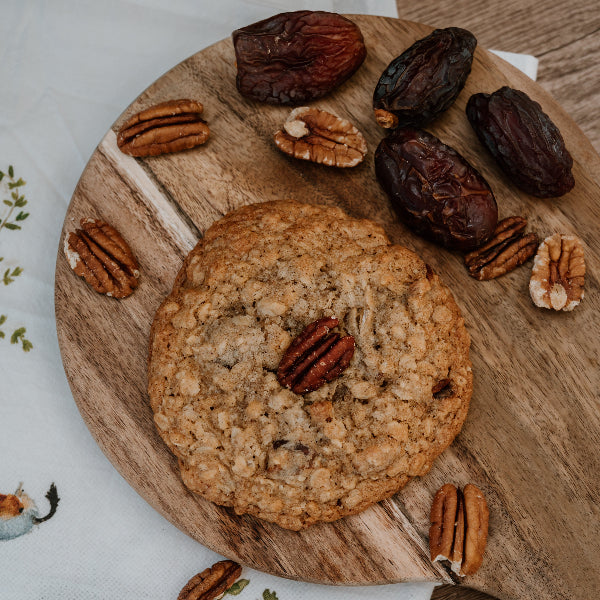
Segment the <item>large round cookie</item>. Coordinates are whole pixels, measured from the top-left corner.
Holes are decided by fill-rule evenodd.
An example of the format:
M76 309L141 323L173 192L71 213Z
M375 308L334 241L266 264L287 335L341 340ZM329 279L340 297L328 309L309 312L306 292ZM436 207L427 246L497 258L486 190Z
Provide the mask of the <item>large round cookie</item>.
M184 263L172 291L155 315L150 342L149 391L155 423L163 439L178 459L183 480L189 489L216 503L233 507L238 514L249 513L291 529L300 529L319 521L329 521L357 512L398 491L412 476L423 475L458 433L467 414L472 388L469 340L460 312L449 290L419 257L402 246L391 245L381 227L369 221L350 218L340 209L287 201L255 204L238 209L212 225ZM357 350L343 375L304 397L280 386L275 373L285 350L305 326L323 316L337 316L340 333L354 336Z

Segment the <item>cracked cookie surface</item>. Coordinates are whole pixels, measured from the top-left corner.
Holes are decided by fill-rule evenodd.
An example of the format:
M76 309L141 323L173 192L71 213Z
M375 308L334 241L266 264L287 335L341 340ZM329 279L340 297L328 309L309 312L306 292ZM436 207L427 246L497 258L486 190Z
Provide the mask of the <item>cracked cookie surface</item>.
M183 481L189 489L212 501L295 530L356 513L400 490L411 477L426 474L435 458L453 441L465 419L472 391L469 337L459 310L448 288L414 252L390 243L381 227L370 221L351 218L337 208L281 201L255 204L239 208L211 226L187 258L171 291L156 313L150 339L149 392L155 423L162 438L178 459ZM336 379L303 397L279 385L275 372L287 347L306 325L324 316L338 317L340 333L355 336L356 350L349 367Z

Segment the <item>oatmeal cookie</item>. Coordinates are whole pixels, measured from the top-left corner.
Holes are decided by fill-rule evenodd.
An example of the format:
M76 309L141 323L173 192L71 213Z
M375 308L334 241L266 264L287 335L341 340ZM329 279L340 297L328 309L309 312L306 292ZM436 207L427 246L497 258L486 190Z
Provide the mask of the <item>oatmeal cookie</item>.
M319 521L331 521L360 511L400 490L411 477L426 474L435 458L454 440L466 416L472 391L469 339L459 310L448 288L416 254L389 241L381 227L370 221L350 218L341 209L283 201L254 204L238 209L212 225L184 262L172 292L157 310L150 337L149 394L157 430L178 459L183 481L190 490L216 503L297 530ZM310 323L326 315L339 318L338 332L354 336L357 346L349 367L337 378L303 397L278 384L276 373L280 361L292 340Z

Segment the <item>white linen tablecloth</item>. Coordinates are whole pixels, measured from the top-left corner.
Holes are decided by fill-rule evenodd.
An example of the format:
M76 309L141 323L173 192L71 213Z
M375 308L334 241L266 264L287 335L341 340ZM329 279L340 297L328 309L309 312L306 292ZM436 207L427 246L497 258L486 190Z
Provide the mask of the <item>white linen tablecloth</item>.
M20 484L37 505L39 517L49 512L45 494L54 482L60 500L54 517L32 527L30 511L13 524L30 532L11 539L0 527L0 600L139 598L173 600L190 577L214 563L219 557L172 526L131 489L103 455L83 423L71 395L62 367L55 331L53 294L56 253L64 215L77 181L95 147L118 115L142 90L177 63L206 46L230 35L232 30L282 11L304 8L397 16L394 0L333 0L320 2L285 0L221 0L209 3L192 0L78 0L35 1L5 0L0 7L0 170L5 174L0 184L0 201L17 202L7 227L0 228L0 333L0 403L0 494L12 494ZM239 600L257 600L266 588L276 592L280 600L317 597L331 600L376 597L426 600L431 596L432 584L382 586L374 588L336 588L293 582L245 569L242 577L251 580ZM522 68L535 78L536 59L518 56L507 59L522 62ZM12 208L5 203L0 204L0 224ZM26 184L8 189L21 178Z

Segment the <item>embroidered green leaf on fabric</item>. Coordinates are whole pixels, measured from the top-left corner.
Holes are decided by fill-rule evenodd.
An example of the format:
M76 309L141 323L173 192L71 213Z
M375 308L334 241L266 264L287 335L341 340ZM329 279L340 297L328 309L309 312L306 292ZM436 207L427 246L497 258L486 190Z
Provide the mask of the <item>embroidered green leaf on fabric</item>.
M240 579L234 583L228 590L226 590L225 594L239 595L242 590L249 584L249 579Z
M30 213L20 210L14 215L14 210L25 207L28 201L20 191L27 183L20 177L16 179L13 165L9 165L7 172L9 177L5 180L7 174L0 171L0 192L10 191L10 197L2 200L3 205L7 207L0 216L0 234L3 230L12 231L21 230L23 222L27 219ZM20 344L24 352L28 352L33 348L33 344L25 337L26 328L22 326L14 330L10 338L11 344ZM23 272L23 267L17 266L0 272L1 280L5 286L12 284ZM7 315L0 315L0 326L7 321ZM6 338L6 333L0 329L0 339ZM0 262L4 260L4 257L0 257Z

